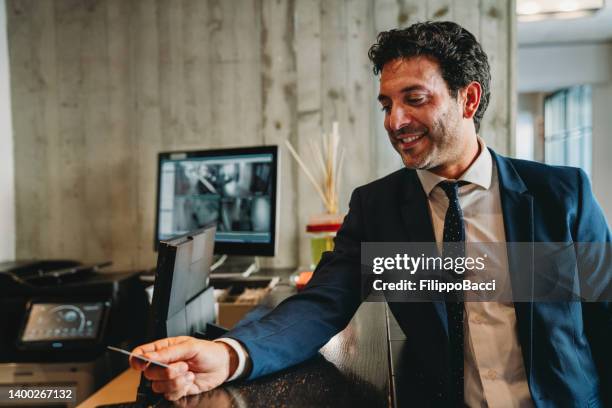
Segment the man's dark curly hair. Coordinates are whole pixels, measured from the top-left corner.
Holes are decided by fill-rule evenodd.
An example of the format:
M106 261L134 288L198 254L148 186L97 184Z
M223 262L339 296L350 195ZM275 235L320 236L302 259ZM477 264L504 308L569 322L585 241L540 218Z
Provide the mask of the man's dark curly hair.
M446 82L451 96L456 99L459 90L473 81L480 83L482 92L479 108L473 118L476 132L479 131L481 121L489 102L490 90L490 69L487 56L474 36L468 31L456 23L450 22L433 22L429 21L414 24L404 29L395 29L378 33L377 43L370 47L368 55L373 65L374 74L378 75L386 63L397 58L409 58L419 56L428 56L434 58L439 64L442 76Z

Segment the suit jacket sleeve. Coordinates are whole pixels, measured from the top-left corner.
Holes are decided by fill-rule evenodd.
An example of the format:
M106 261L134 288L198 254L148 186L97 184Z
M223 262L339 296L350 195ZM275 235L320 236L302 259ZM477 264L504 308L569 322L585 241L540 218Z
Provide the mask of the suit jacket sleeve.
M360 285L360 248L363 226L360 206L359 189L353 192L349 206L349 211L335 239L334 252L325 252L310 281L303 291L285 300L272 311L258 320L240 326L223 336L237 339L247 350L252 362L252 368L248 378L251 379L280 370L303 361L315 355L328 340L347 325L361 302Z
M602 393L607 401L612 405L612 394L609 386L612 382L612 305L609 301L612 297L612 271L611 234L604 215L594 197L586 174L580 169L579 174L579 182L580 190L574 241L578 243L578 253L581 272L581 286L589 292L588 299L600 301L583 303L583 318L585 331L590 344L594 360L598 368Z

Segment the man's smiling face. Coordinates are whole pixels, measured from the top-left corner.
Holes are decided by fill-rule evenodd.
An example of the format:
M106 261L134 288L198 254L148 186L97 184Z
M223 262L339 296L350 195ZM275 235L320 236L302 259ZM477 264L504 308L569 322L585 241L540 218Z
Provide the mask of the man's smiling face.
M454 162L460 161L466 147L462 131L463 111L461 99L452 97L442 76L438 63L430 57L421 56L405 59L400 58L392 60L385 64L381 72L379 100L385 113L384 125L393 146L400 155L406 167L414 169L427 169L435 171L438 167L452 166Z

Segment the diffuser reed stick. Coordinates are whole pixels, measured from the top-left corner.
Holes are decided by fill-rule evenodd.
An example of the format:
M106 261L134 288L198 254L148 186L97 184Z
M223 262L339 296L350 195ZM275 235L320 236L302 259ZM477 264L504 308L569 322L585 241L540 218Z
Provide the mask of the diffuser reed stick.
M289 151L319 195L326 209L327 213L332 214L337 214L338 210L338 187L341 180L341 169L344 159L344 149L340 147L340 136L338 126L338 122L332 122L332 133L323 133L319 140L313 139L309 141L310 152L313 157L314 166L317 171L316 172L309 168L288 140L285 143Z

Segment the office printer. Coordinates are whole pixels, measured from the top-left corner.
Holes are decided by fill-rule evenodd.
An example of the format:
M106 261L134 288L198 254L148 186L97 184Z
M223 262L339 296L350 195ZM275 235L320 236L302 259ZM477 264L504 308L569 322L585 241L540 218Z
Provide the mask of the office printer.
M114 273L104 272L100 269L108 264L84 265L76 261L55 260L51 261L21 261L0 263L0 384L39 384L69 383L77 385L77 399L81 400L125 367L125 360L105 354L105 346L109 344L130 348L142 343L146 332L148 305L146 294L136 272Z

